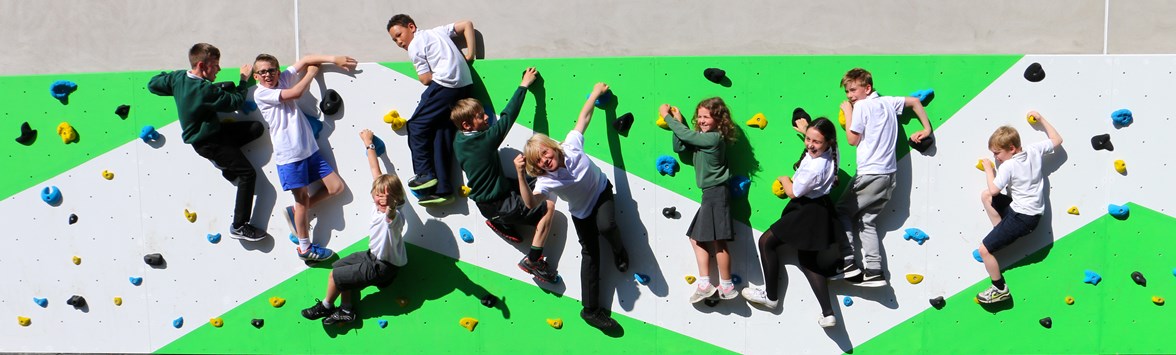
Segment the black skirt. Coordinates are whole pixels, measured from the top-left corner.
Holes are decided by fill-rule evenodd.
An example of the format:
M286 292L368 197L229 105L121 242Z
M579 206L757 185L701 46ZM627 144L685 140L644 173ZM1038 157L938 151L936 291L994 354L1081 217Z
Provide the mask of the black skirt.
M826 195L815 199L804 197L798 197L791 200L782 211L781 216L769 229L774 235L786 244L799 250L816 251L822 251L837 243L837 239L834 233L840 233L841 229L836 221L836 214L831 199Z
M700 242L719 241L717 240L729 241L734 239L731 221L729 198L730 193L726 183L703 189L702 202L687 232L688 236L694 240Z

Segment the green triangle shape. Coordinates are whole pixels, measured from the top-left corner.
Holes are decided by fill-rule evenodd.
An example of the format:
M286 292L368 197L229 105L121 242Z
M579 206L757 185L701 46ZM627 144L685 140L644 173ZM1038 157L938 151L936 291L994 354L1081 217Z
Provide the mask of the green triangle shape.
M947 305L941 310L930 308L853 349L855 354L887 353L1028 353L1051 354L1074 353L1172 353L1173 347L1168 339L1176 314L1171 305L1159 306L1152 303L1153 295L1176 299L1176 287L1171 252L1176 249L1176 240L1162 231L1176 230L1176 218L1130 203L1130 217L1124 221L1105 215L1076 230L1052 245L1035 252L1004 270L1013 299L1003 304L981 307L974 302L975 295L991 285L987 278L947 299ZM1086 269L1102 275L1102 281L1097 286L1083 283ZM1136 285L1129 275L1138 270L1147 278L1146 288ZM1052 317L1052 328L1046 330L1038 321L1045 317ZM1074 297L1075 303L1068 306L1063 300L1068 296Z

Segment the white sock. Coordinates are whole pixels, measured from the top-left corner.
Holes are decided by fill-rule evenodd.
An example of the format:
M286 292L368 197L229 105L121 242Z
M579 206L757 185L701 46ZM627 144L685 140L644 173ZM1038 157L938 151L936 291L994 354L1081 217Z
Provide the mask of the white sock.
M329 309L333 309L334 308L333 304L325 300L322 300L321 302L325 307Z
M705 289L708 285L709 287L710 283L709 276L702 276L697 278L696 283L699 289Z
M304 252L308 251L311 244L310 239L308 238L299 238L299 243L300 251Z
M732 280L726 279L721 279L720 284L721 288L733 288L734 286Z

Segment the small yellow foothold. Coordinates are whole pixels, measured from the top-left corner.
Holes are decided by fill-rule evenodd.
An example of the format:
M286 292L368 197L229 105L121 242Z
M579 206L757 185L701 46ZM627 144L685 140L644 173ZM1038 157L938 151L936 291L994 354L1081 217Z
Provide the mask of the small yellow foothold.
M278 308L282 307L285 303L287 301L283 298L279 298L281 297L274 296L269 299L269 302L273 307Z
M1027 114L1026 118L1029 124L1036 124L1038 123L1038 119L1036 115L1035 116L1032 112L1028 114Z
M691 275L687 275L685 276L685 280L688 284L692 284L697 281L697 278L695 276Z
M61 122L57 128L57 132L65 144L76 142L78 138L78 134L74 128L70 124L66 122Z
M1116 171L1121 174L1126 174L1127 172L1126 166L1124 161L1120 159L1121 160L1115 160L1114 162L1114 166Z
M468 197L472 190L469 186L467 186L463 185L462 187L461 185L461 196L466 197Z
M844 111L840 110L839 109L838 115L838 119L840 126L844 129L846 125L846 119Z
M761 129L765 129L768 123L766 118L763 113L757 113L750 119L745 123L751 127L756 127Z
M921 283L924 279L924 276L920 274L907 274L906 277L907 281L911 284L917 284Z
M101 174L103 178L107 180L111 180L114 178L114 174L108 170L103 170Z
M184 210L184 215L187 220L192 223L196 223L195 222L197 218L197 214L195 212L191 212L187 209Z
M557 329L561 329L563 325L563 322L561 318L558 318L554 319L548 319L546 320L549 325L553 328Z
M471 332L473 331L478 323L477 319L470 317L464 317L460 319L459 324L464 328Z
M210 320L210 324L214 327L219 328L223 326L223 319L219 317L215 317L217 318L211 318Z
M658 119L655 123L656 123L656 125L664 129L668 130L670 129L664 117L659 114Z
M976 167L978 170L982 171L986 170L984 168L983 160L981 159L977 161Z
M1067 305L1073 305L1075 301L1074 297L1070 296L1066 296L1064 300Z
M786 191L785 191L782 183L778 179L773 182L772 189L773 194L779 198L788 198Z
M113 301L116 306L121 306L123 302L122 298L120 297L114 297Z
M76 265L80 265L81 261L81 258L77 256L73 256L72 259L72 263Z
M17 318L20 325L26 327L30 325L31 323L31 319L27 317L22 316L18 316Z
M980 300L979 302L978 298L974 297L974 301L976 304L980 304Z
M1079 215L1079 208L1078 210L1077 206L1071 206L1067 211L1067 213L1074 215Z
M1164 298L1163 298L1159 296L1153 296L1152 298L1152 302L1157 305L1163 305L1165 302Z

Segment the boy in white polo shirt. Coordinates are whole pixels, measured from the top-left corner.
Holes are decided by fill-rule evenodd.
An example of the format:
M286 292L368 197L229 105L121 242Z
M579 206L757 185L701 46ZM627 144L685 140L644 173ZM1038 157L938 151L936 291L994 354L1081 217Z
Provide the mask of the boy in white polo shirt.
M907 107L911 107L925 129L910 135L911 141L918 143L931 135L932 129L922 104L917 98L881 96L873 89L872 75L864 69L854 68L847 72L841 82L848 100L842 103L841 108L846 117L846 141L857 148L857 173L837 204L836 208L845 232L845 238L840 241L844 263L835 278L844 278L865 287L879 287L887 285L881 269L880 240L876 230L875 220L891 197L895 184L895 174L897 167L895 149L897 138L897 117ZM855 230L861 245L862 263L860 270L854 263L854 252Z
M466 20L430 29L419 29L409 15L399 14L392 17L387 24L387 30L398 46L408 51L421 83L427 86L414 113L407 122L409 146L413 162L414 176L406 183L418 196L418 202L424 206L444 204L453 201L454 189L449 169L453 159L453 143L456 130L450 120L451 108L458 100L468 97L468 88L473 82L468 63L473 63L475 56L475 32L472 22ZM462 36L469 47L468 53L463 54L450 37Z
M297 100L307 91L310 83L319 71L319 64L333 63L349 71L354 70L357 64L355 59L344 56L309 55L304 57L286 70L281 72L277 58L268 54L259 54L254 61L254 77L258 83L254 92L254 98L261 113L268 125L273 147L274 158L282 188L293 193L295 204L284 208L282 213L299 242L297 253L301 259L312 262L326 260L334 254L331 250L309 242L309 208L326 199L337 195L344 189L344 183L338 174L322 157L310 125L297 104ZM313 194L309 194L309 184L322 179L323 187Z
M1010 299L1010 292L1003 278L998 261L992 254L1033 231L1039 223L1044 207L1042 163L1043 155L1052 153L1064 140L1051 124L1035 111L1031 111L1028 115L1036 118L1049 138L1022 148L1018 131L1010 126L999 127L990 137L988 146L999 165L999 170L989 158L982 161L986 177L986 187L981 193L981 201L994 227L979 246L980 255L993 285L976 296L980 303L993 303ZM1000 194L1007 188L1008 195Z

